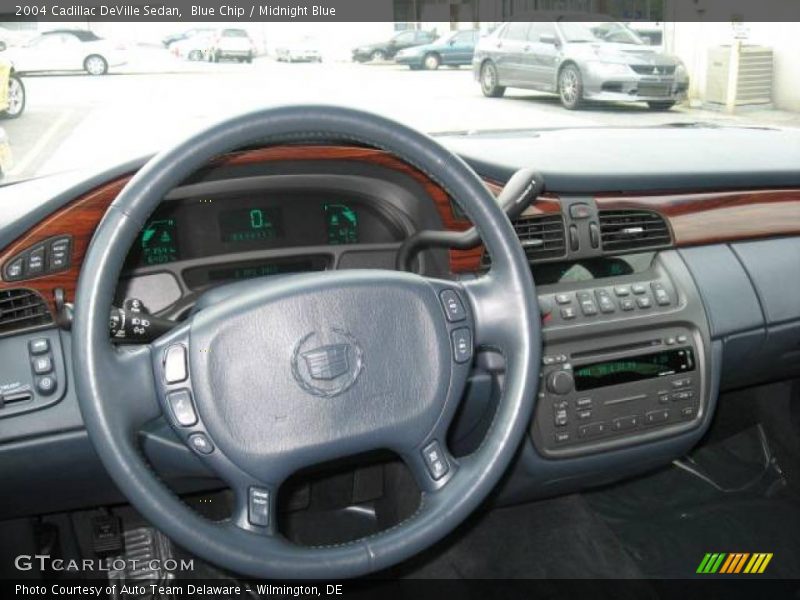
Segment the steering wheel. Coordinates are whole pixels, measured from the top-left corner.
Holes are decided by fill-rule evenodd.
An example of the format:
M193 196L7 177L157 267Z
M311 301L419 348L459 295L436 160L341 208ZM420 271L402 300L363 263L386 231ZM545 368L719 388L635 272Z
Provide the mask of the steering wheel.
M378 115L331 106L298 106L255 111L221 122L158 154L133 177L110 206L95 233L84 260L76 295L73 354L77 392L86 429L109 475L142 515L182 547L217 565L249 576L280 579L353 577L383 569L416 554L448 534L484 500L509 465L531 420L538 382L540 354L540 323L535 291L528 263L508 219L476 173L462 160L425 135ZM154 343L136 348L116 348L109 340L107 317L124 259L152 211L168 192L220 154L245 147L291 141L352 143L386 150L428 175L458 202L477 228L493 259L489 273L461 282L383 270L336 271L245 282L236 292L201 310ZM301 468L378 449L393 451L404 460L422 492L420 504L413 516L378 534L335 546L311 547L291 543L276 528L276 500L280 484ZM214 523L191 510L158 479L139 450L136 437L143 424L164 415L176 433L234 491L234 512L229 520ZM506 363L503 395L484 441L475 453L456 459L447 449L446 434L465 387L471 362L478 347L501 351Z

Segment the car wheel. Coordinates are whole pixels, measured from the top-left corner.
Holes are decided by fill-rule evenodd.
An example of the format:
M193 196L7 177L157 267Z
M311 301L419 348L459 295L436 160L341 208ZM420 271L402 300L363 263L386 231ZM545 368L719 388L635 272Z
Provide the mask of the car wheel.
M665 111L670 109L677 103L674 101L648 101L647 103L650 110L659 111Z
M97 76L106 74L108 70L108 63L101 55L91 55L84 60L84 68L89 75Z
M573 110L579 108L583 100L583 96L582 77L579 69L575 65L569 64L564 67L559 74L558 84L558 90L562 105L569 110Z
M480 79L481 89L484 95L488 97L501 97L504 93L506 88L499 85L499 80L496 67L492 62L487 62L482 67L480 73Z
M14 119L18 117L24 112L26 101L26 94L24 85L21 79L15 75L11 75L9 79L8 100L6 110L0 112L0 117L7 119Z
M253 62L253 55L254 54L250 53L246 56L245 62L249 64Z
M386 59L386 54L384 51L380 50L376 50L371 53L370 58L371 62L378 62L385 61Z
M191 50L188 55L188 59L191 61L201 61L202 59L202 52L199 50Z
M423 60L423 64L426 70L436 70L439 68L441 61L439 56L434 53L430 53L425 56Z

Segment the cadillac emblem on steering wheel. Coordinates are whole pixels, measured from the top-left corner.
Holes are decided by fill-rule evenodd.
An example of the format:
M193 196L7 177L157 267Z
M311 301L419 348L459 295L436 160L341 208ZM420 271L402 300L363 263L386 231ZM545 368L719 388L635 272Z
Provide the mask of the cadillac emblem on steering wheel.
M294 348L291 361L292 373L299 386L311 394L322 397L334 397L344 392L354 385L363 368L363 351L354 337L344 330L335 328L324 332L311 332L301 339Z

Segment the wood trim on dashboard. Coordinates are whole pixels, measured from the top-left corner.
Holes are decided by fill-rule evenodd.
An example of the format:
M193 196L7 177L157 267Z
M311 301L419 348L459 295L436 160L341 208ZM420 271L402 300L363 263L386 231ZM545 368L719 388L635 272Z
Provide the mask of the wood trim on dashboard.
M688 246L800 234L800 189L765 190L649 195L629 195L603 196L595 198L599 209L651 209L666 217L673 232L676 246Z

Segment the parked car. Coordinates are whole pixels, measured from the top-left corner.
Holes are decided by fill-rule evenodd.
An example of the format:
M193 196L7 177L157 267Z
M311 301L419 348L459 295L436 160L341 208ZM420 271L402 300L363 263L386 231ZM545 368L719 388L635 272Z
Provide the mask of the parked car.
M322 56L320 52L310 40L303 40L295 43L288 43L276 48L276 59L280 62L322 62Z
M19 117L24 111L26 104L26 92L24 84L10 62L4 60L0 60L0 118L7 119L13 119Z
M471 64L475 50L475 46L481 34L478 30L463 30L452 32L430 43L401 50L395 56L395 63L407 65L413 70L423 69L434 70L438 69L441 64L455 67Z
M36 31L21 29L23 30L11 29L4 26L0 26L0 51L4 51L9 47L21 46L37 35Z
M205 52L205 58L211 62L217 62L224 59L234 59L240 62L252 62L256 52L255 45L246 30L239 28L224 28L215 31L209 38L210 43Z
M206 49L211 45L211 33L198 30L198 32L184 39L171 43L169 50L176 57L193 61L203 61Z
M596 15L581 15L579 22L574 14L560 21L555 14L552 22L509 22L478 43L473 60L474 75L485 96L501 97L507 87L517 87L555 93L559 95L562 105L569 109L578 109L585 100L610 101L644 101L654 110L667 110L684 98L689 84L688 72L679 58L667 55L648 45L634 32L623 24L600 18Z
M162 39L162 43L166 48L170 48L173 43L182 41L200 34L210 34L216 31L212 28L193 28L183 32L169 35Z
M61 29L47 32L37 36L21 47L8 49L4 55L13 65L16 72L23 73L41 71L77 71L84 70L91 75L102 75L107 73L110 67L120 66L127 62L125 46L101 38L91 31L75 29Z
M435 32L431 31L413 30L408 30L396 34L388 40L371 44L360 46L352 50L352 59L356 62L367 62L369 61L378 62L391 59L401 50L411 47L430 43L434 41L436 37Z

